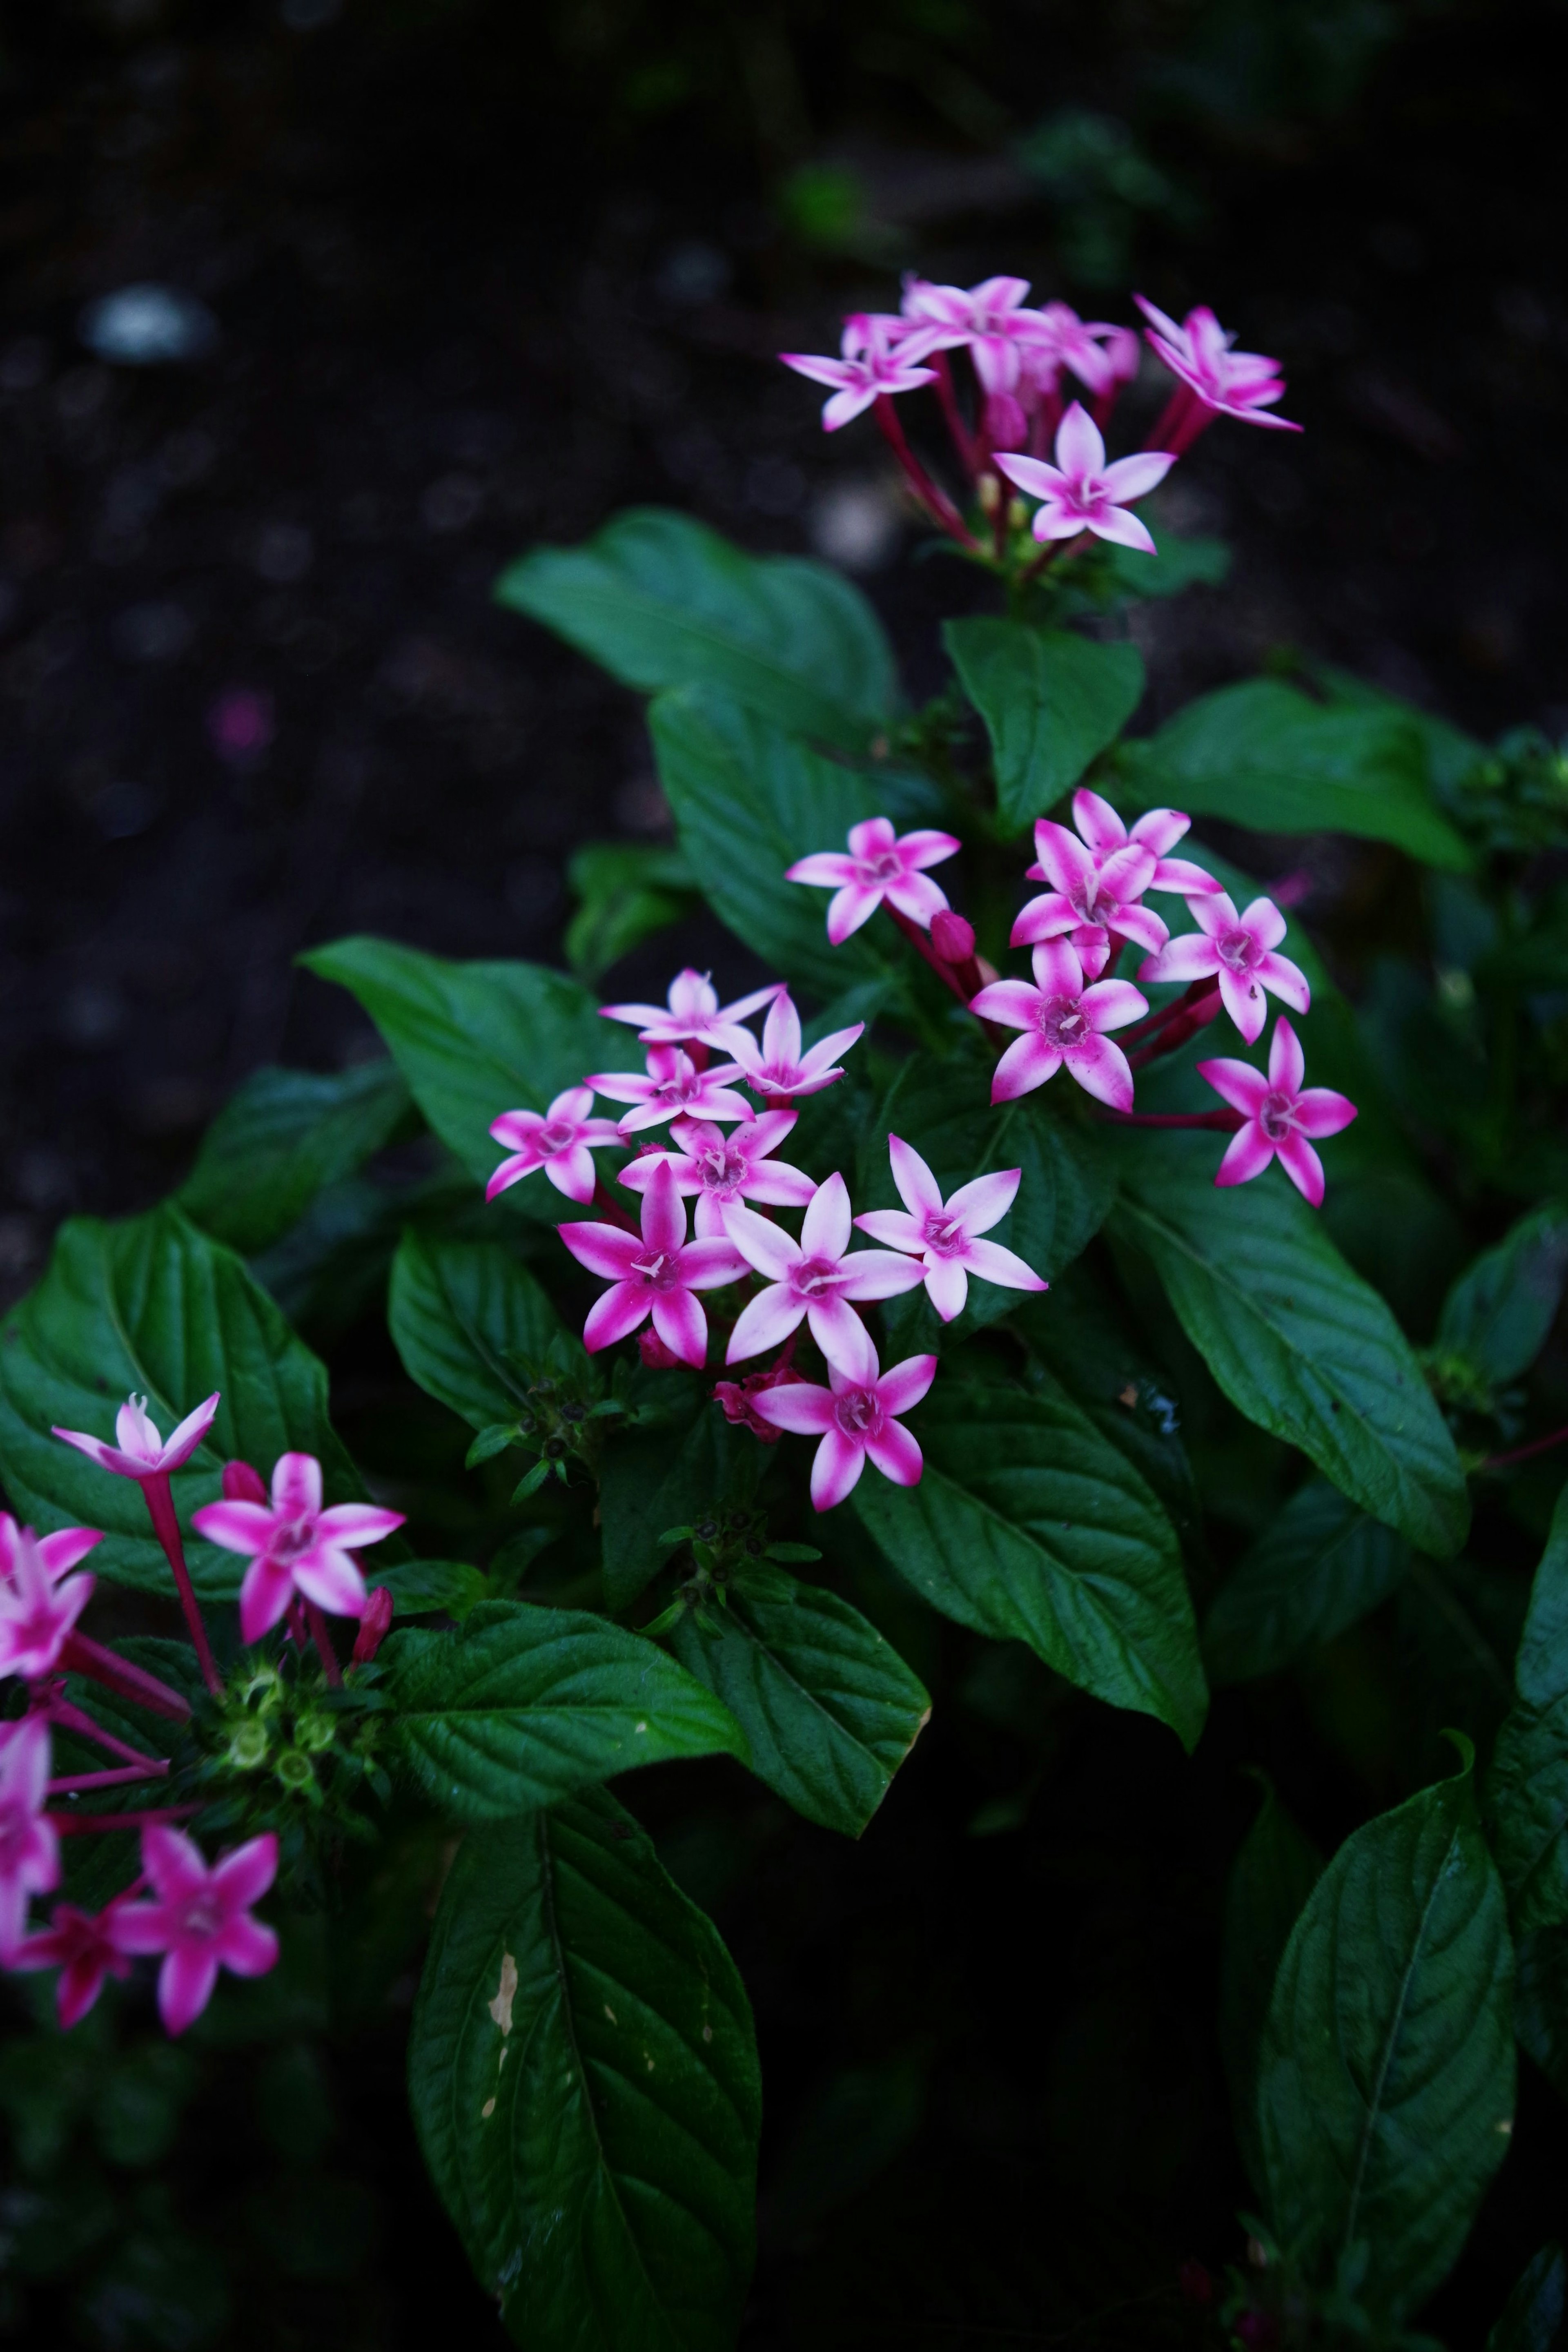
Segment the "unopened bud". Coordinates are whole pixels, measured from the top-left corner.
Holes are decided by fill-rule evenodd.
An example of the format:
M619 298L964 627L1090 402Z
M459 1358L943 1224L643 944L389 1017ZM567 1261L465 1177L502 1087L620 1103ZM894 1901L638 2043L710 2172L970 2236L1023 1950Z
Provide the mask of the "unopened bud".
M975 954L976 936L972 925L960 914L949 908L942 908L932 917L931 936L933 947L946 963L961 966Z
M639 1352L643 1364L652 1369L665 1369L676 1367L682 1360L663 1340L656 1331L647 1327L639 1335Z
M1009 530L1016 533L1023 529L1028 519L1028 509L1023 500L1015 497L1009 500L1007 516L1007 522Z
M366 1664L373 1659L392 1623L394 1606L393 1596L390 1589L379 1584L369 1592L351 1654L351 1663L357 1664Z
M241 1500L267 1505L269 1499L267 1489L258 1472L246 1462L236 1459L225 1463L222 1475L222 1489L225 1499L232 1501Z
M994 517L1001 505L1003 494L1001 483L996 475L988 472L980 477L977 488L977 496L982 509L988 517Z

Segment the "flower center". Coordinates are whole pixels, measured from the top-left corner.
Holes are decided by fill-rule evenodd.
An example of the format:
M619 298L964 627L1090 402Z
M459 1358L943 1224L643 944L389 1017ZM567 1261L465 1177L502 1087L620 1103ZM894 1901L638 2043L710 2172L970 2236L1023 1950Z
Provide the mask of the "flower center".
M834 1402L834 1414L838 1426L846 1435L861 1441L879 1434L883 1423L883 1412L875 1390L857 1387L840 1393Z
M865 872L868 881L887 883L898 878L903 871L903 862L895 852L888 851L865 863Z
M197 1939L209 1940L220 1932L225 1923L225 1906L221 1897L214 1891L203 1890L191 1898L183 1908L180 1922L183 1934Z
M791 1286L797 1295L809 1299L823 1296L832 1291L845 1277L845 1271L838 1261L822 1258L813 1258L797 1263L790 1275Z
M924 1223L924 1239L926 1244L942 1256L962 1255L965 1248L967 1237L961 1218L943 1209L927 1212Z
M576 1131L574 1127L563 1121L549 1121L538 1132L538 1146L546 1155L553 1155L569 1148L572 1143Z
M708 1147L698 1157L705 1189L711 1192L734 1192L739 1190L750 1172L746 1157L731 1145L716 1144Z
M1259 1121L1264 1134L1271 1142L1280 1143L1289 1137L1294 1127L1294 1104L1291 1097L1281 1091L1270 1091L1264 1098L1259 1116Z
M1040 1034L1050 1046L1065 1053L1082 1046L1092 1034L1089 1018L1079 1009L1079 1000L1061 997L1047 1000L1037 1016Z
M1070 904L1084 922L1103 922L1114 907L1115 902L1101 897L1098 876L1078 881L1068 894Z
M632 1262L632 1272L647 1286L662 1293L680 1287L678 1262L674 1254L656 1252L641 1256Z
M268 1543L268 1554L277 1562L287 1564L309 1548L315 1534L315 1515L307 1511L274 1529Z
M1239 974L1247 974L1262 953L1252 936L1246 929L1239 928L1226 933L1216 941L1216 950L1221 962L1230 971Z
M698 1099L703 1092L704 1080L701 1074L692 1070L662 1081L655 1089L655 1098L663 1103L682 1106Z

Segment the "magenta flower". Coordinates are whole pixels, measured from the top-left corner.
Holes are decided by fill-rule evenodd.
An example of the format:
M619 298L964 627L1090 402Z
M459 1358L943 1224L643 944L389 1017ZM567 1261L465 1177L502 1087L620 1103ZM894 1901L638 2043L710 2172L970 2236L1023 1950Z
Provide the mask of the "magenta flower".
M1244 1114L1247 1123L1231 1138L1215 1181L1220 1187L1243 1183L1260 1175L1276 1155L1292 1182L1313 1207L1321 1206L1325 1187L1322 1165L1309 1139L1322 1139L1341 1131L1357 1117L1356 1107L1337 1090L1302 1087L1305 1056L1290 1022L1281 1014L1275 1023L1267 1079L1249 1065L1229 1058L1200 1062L1197 1070L1229 1106Z
M968 289L907 278L903 299L904 314L922 339L923 351L967 347L978 380L988 395L1010 395L1019 383L1020 349L1040 332L1040 314L1023 308L1030 289L1028 280L999 275Z
M695 1195L695 1232L700 1239L725 1238L723 1209L739 1200L754 1199L776 1205L804 1206L815 1190L814 1179L790 1165L773 1161L769 1157L797 1124L794 1111L768 1111L727 1133L710 1123L679 1118L671 1126L672 1141L679 1148L670 1153L646 1152L622 1172L621 1181L635 1192L645 1192L659 1165L667 1165L681 1196Z
M1040 1292L1050 1287L1019 1255L1002 1246L979 1238L1010 1209L1021 1181L1019 1169L985 1175L959 1188L946 1204L931 1170L920 1155L895 1135L888 1136L892 1173L906 1210L867 1212L853 1220L860 1228L894 1250L915 1254L922 1263L928 1296L942 1320L951 1321L966 1307L968 1274L1006 1287Z
M43 1716L31 1715L0 1727L0 1962L8 1966L24 1936L29 1895L49 1892L59 1881L59 1858L57 1832L44 1812L50 1770L50 1734Z
M954 835L927 828L896 837L892 821L881 816L852 825L848 835L849 853L814 853L797 861L786 870L785 879L835 890L828 909L827 932L831 944L840 944L868 920L883 899L921 928L928 928L933 915L948 905L941 888L925 878L925 869L954 856L962 845Z
M911 1357L882 1374L873 1343L859 1323L860 1344L843 1363L830 1360L830 1388L797 1381L752 1396L751 1410L779 1429L802 1434L821 1434L810 1479L814 1509L822 1513L843 1500L857 1484L868 1455L883 1475L901 1486L918 1485L925 1466L918 1444L897 1419L923 1400L936 1375L937 1359L930 1354Z
M818 1093L844 1074L836 1058L858 1042L865 1024L858 1023L831 1034L802 1054L800 1019L786 989L780 991L768 1010L760 1047L748 1034L736 1052L747 1086L765 1097L770 1096L806 1097Z
M831 388L821 415L824 430L835 432L871 407L879 397L915 389L933 381L933 371L917 364L930 345L903 330L903 322L875 314L853 314L844 321L840 358L786 352L779 355L785 364L806 378Z
M787 1365L777 1365L745 1376L737 1383L721 1380L716 1383L712 1395L731 1424L747 1427L761 1444L778 1444L783 1432L759 1418L753 1401L760 1391L801 1381L803 1376Z
M197 1533L225 1549L251 1558L240 1591L241 1634L246 1643L259 1640L285 1613L296 1592L332 1614L360 1618L365 1606L367 1590L353 1551L383 1539L403 1523L403 1514L357 1502L322 1508L322 1477L319 1460L305 1453L288 1452L279 1457L274 1468L269 1503L226 1498L194 1510L192 1523Z
M1132 1074L1124 1055L1103 1033L1124 1025L1147 1011L1146 1001L1132 984L1112 979L1086 983L1086 966L1103 971L1106 952L1105 936L1085 929L1070 940L1056 937L1033 948L1034 984L1009 978L989 983L970 1003L973 1013L1025 1032L1002 1055L992 1078L991 1103L1010 1100L1046 1083L1062 1066L1088 1093L1117 1110L1128 1110L1134 1096Z
M699 1072L691 1057L675 1045L659 1045L648 1049L646 1076L632 1073L602 1073L591 1076L585 1082L590 1088L612 1100L633 1104L635 1108L619 1120L620 1138L682 1115L715 1122L746 1121L752 1117L751 1108L742 1096L728 1089L727 1082L742 1075L737 1066L728 1062Z
M68 1528L38 1539L31 1528L20 1528L9 1514L0 1514L0 1674L35 1678L50 1673L96 1584L93 1574L68 1574L101 1538L100 1531Z
M1080 403L1072 402L1056 432L1054 465L1025 456L998 455L995 461L999 470L1019 488L1042 500L1033 519L1032 532L1039 541L1068 540L1087 530L1098 537L1152 553L1157 551L1146 526L1128 509L1128 502L1147 495L1163 478L1176 459L1163 452L1145 452L1107 463L1103 436Z
M1061 370L1065 367L1096 395L1103 396L1137 372L1138 342L1132 330L1100 322L1084 322L1067 303L1052 300L1042 305L1037 312L1025 314L1021 336L1022 373L1027 389L1054 393Z
M503 1112L489 1127L491 1137L512 1150L488 1180L486 1195L487 1201L541 1167L557 1191L581 1203L592 1199L597 1181L591 1150L623 1140L614 1121L590 1116L593 1099L592 1088L581 1085L558 1093L544 1114L522 1108Z
M131 1958L121 1951L114 1935L119 1916L127 1906L119 1898L96 1916L65 1903L55 1906L48 1929L27 1936L13 1953L9 1965L20 1973L56 1966L62 1971L57 1987L57 2008L61 2030L69 2031L94 2007L106 1974L123 1980L131 1972Z
M1038 863L1028 869L1028 878L1049 881L1051 890L1025 905L1012 929L1011 945L1033 944L1090 923L1129 939L1156 953L1169 935L1162 919L1136 903L1149 888L1191 896L1218 893L1220 884L1197 864L1165 854L1188 829L1191 819L1172 808L1148 811L1129 830L1114 808L1099 795L1082 787L1073 794L1072 812L1078 835L1048 819L1036 822L1035 835Z
M278 1853L277 1835L266 1832L227 1853L210 1868L193 1840L162 1822L143 1827L141 1862L157 1899L126 1904L118 1910L111 1932L120 1952L164 1955L159 1983L159 2008L167 2032L180 2035L206 2008L221 1967L241 1977L258 1977L272 1969L279 1954L277 1933L251 1916L251 1908L270 1888L277 1874Z
M686 967L671 982L666 1007L635 1003L601 1006L601 1017L638 1027L640 1041L645 1044L680 1044L697 1041L727 1054L736 1055L742 1045L754 1045L750 1032L741 1025L749 1015L776 998L784 983L771 983L722 1007L708 977Z
M1223 331L1212 310L1202 305L1191 310L1180 326L1140 294L1134 297L1149 323L1145 338L1159 358L1208 411L1241 421L1279 429L1301 431L1300 425L1266 411L1285 391L1277 360L1232 349L1234 337Z
M728 1238L686 1239L686 1213L667 1157L660 1154L642 1196L641 1237L607 1223L582 1222L558 1226L561 1240L581 1265L612 1284L590 1310L583 1334L585 1346L593 1353L629 1335L651 1315L655 1334L682 1361L700 1370L706 1361L707 1336L706 1316L694 1293L716 1287L746 1274L746 1261Z
M1216 976L1223 1005L1249 1045L1259 1037L1267 1019L1266 989L1302 1015L1310 1009L1311 991L1305 976L1293 962L1274 951L1288 929L1284 917L1268 898L1259 897L1239 916L1228 894L1220 891L1189 901L1190 910L1200 929L1174 939L1138 969L1140 982L1188 982Z
M51 1433L76 1447L104 1469L141 1481L155 1479L183 1468L205 1436L214 1418L222 1391L214 1391L177 1425L165 1444L148 1414L146 1396L131 1395L117 1414L116 1446L89 1433L55 1427Z
M726 1360L731 1364L779 1347L804 1319L829 1362L857 1362L864 1328L849 1302L885 1298L918 1286L923 1269L905 1256L888 1251L862 1251L846 1255L852 1234L852 1205L842 1175L835 1172L815 1192L804 1215L799 1243L777 1225L742 1206L725 1211L726 1232L751 1266L768 1277L768 1286L743 1308L730 1339Z

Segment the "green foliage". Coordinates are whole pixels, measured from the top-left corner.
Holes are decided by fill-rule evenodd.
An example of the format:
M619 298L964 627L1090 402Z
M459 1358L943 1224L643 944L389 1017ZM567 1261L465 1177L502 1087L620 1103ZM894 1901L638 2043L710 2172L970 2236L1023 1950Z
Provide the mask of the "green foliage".
M986 723L995 766L999 830L1009 835L1021 832L1077 783L1091 761L1117 738L1143 696L1146 677L1142 658L1133 645L1099 643L1066 631L1035 629L1015 621L977 617L946 623L943 638L967 693Z
M1486 2352L1552 2352L1560 2340L1568 2280L1568 2263L1562 2246L1552 2241L1542 2247L1526 2266L1487 2341Z
M1479 1831L1468 1746L1458 1773L1354 1832L1318 1882L1291 1936L1275 1980L1259 2067L1259 2109L1270 2217L1289 2264L1312 2287L1336 2291L1386 2327L1410 2315L1452 2267L1487 2185L1507 2151L1515 2096L1511 2001L1513 1961L1501 1884Z
M590 845L572 856L568 867L569 885L580 903L564 936L565 953L573 971L591 982L647 938L678 920L696 902L697 879L681 851L643 844L607 843Z
M1219 2000L1220 2039L1239 2149L1254 2189L1263 2192L1268 2184L1258 2113L1258 2076L1262 2041L1279 1966L1296 1922L1323 1870L1322 1858L1265 1780L1262 1803L1232 1865L1226 1894Z
M1499 1733L1486 1790L1499 1865L1509 1893L1515 1927L1519 1933L1568 1922L1568 1488L1560 1496L1544 1553L1536 1573L1514 1670L1517 1697Z
M1456 1358L1482 1391L1493 1391L1523 1376L1539 1355L1555 1319L1568 1278L1568 1207L1550 1202L1518 1221L1500 1242L1482 1254L1455 1284L1445 1301L1432 1352L1440 1365Z
M247 1256L266 1248L292 1227L319 1192L352 1173L397 1133L412 1109L408 1088L394 1063L372 1059L329 1077L271 1067L261 1068L244 1083L207 1132L193 1171L177 1197L188 1216L215 1237Z
M1209 1678L1218 1686L1278 1672L1368 1614L1394 1591L1408 1568L1408 1546L1396 1531L1368 1517L1347 1496L1322 1479L1308 1479L1247 1553L1214 1601L1203 1627L1204 1657Z
M501 1243L453 1241L411 1232L404 1235L393 1265L388 1307L388 1325L406 1370L422 1389L482 1432L492 1424L515 1424L537 1376L528 1367L540 1363L563 1329L548 1297L534 1277Z
M604 1793L469 1833L445 1882L422 1979L409 2050L409 2082L415 2126L434 2179L484 2285L497 2295L513 2338L544 2352L619 2352L629 2345L721 2352L732 2342L751 2267L760 2089L751 2018L739 1978L710 1921L671 1884L637 1822Z

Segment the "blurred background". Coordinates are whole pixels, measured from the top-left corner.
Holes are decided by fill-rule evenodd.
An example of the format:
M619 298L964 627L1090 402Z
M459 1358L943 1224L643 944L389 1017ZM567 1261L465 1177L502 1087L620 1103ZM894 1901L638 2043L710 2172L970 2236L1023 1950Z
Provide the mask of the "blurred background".
M367 929L450 955L561 958L572 851L591 839L660 840L666 820L634 699L490 598L497 571L526 543L579 539L628 501L674 503L758 550L813 551L853 572L884 613L916 697L940 683L935 618L970 592L952 566L901 563L915 536L869 422L830 439L778 349L832 350L842 310L894 305L901 269L966 282L1005 269L1094 315L1131 320L1134 286L1178 313L1200 299L1286 369L1301 438L1219 428L1182 466L1166 519L1232 545L1230 582L1142 609L1153 715L1285 653L1325 655L1488 737L1521 721L1568 732L1562 543L1568 515L1568 322L1561 137L1563 5L1533 0L36 0L0 16L0 1299L30 1284L62 1214L138 1209L182 1179L202 1125L258 1062L333 1067L372 1048L350 1000L292 968L301 947ZM914 2276L931 2248L921 2215L964 2192L1014 2259L1040 2196L1148 2196L1164 2279L1195 2147L1216 2166L1183 2222L1211 2261L1235 2250L1224 2110L1175 2019L1213 1962L1181 1879L1224 1867L1188 1775L1145 1827L1147 1883L1097 1891L1093 1743L1049 1807L1079 1825L1062 1881L1030 1884L1005 1839L963 1884L922 1872L930 1815L907 1809L862 1851L793 1832L725 1923L751 1986L787 2126L772 2142L754 2345L822 2342L823 2294L859 2343L1064 2341L998 2317L923 2337L875 2316L893 2271ZM0 2312L91 2345L402 2346L440 2323L463 2345L499 2337L403 2147L394 2033L333 2078L306 1991L247 2074L244 2027L215 2029L199 2075L159 2044L80 2046L78 2072L120 2084L91 2132L108 2200L93 2234L25 2239L90 2101L10 2055L0 2079L16 2166L0 2213L0 2258L56 2284ZM1001 2037L966 2063L942 2157L891 2200L889 2170L921 2126L945 1985L965 2032L981 1996L950 1946L957 1900L1020 1973L997 2002L1042 1998L1040 1940L1068 1902L1079 2009L1027 2112ZM686 1825L685 1883L716 1903L778 1832L763 1806ZM1077 2342L1200 2341L1202 2316L1134 2284L1125 2314ZM1145 2273L1086 2207L1074 2248L1099 2284ZM203 2123L173 2187L152 2168L200 2082ZM247 2154L217 2201L229 2097L246 2101ZM675 946L721 969L735 949L695 923ZM944 2276L921 2308L963 2312L966 2287ZM667 940L621 972L662 986ZM893 1993L915 1950L924 1990L904 2015ZM836 2029L813 2005L830 1976L847 2008ZM949 1792L958 1844L973 1790Z

